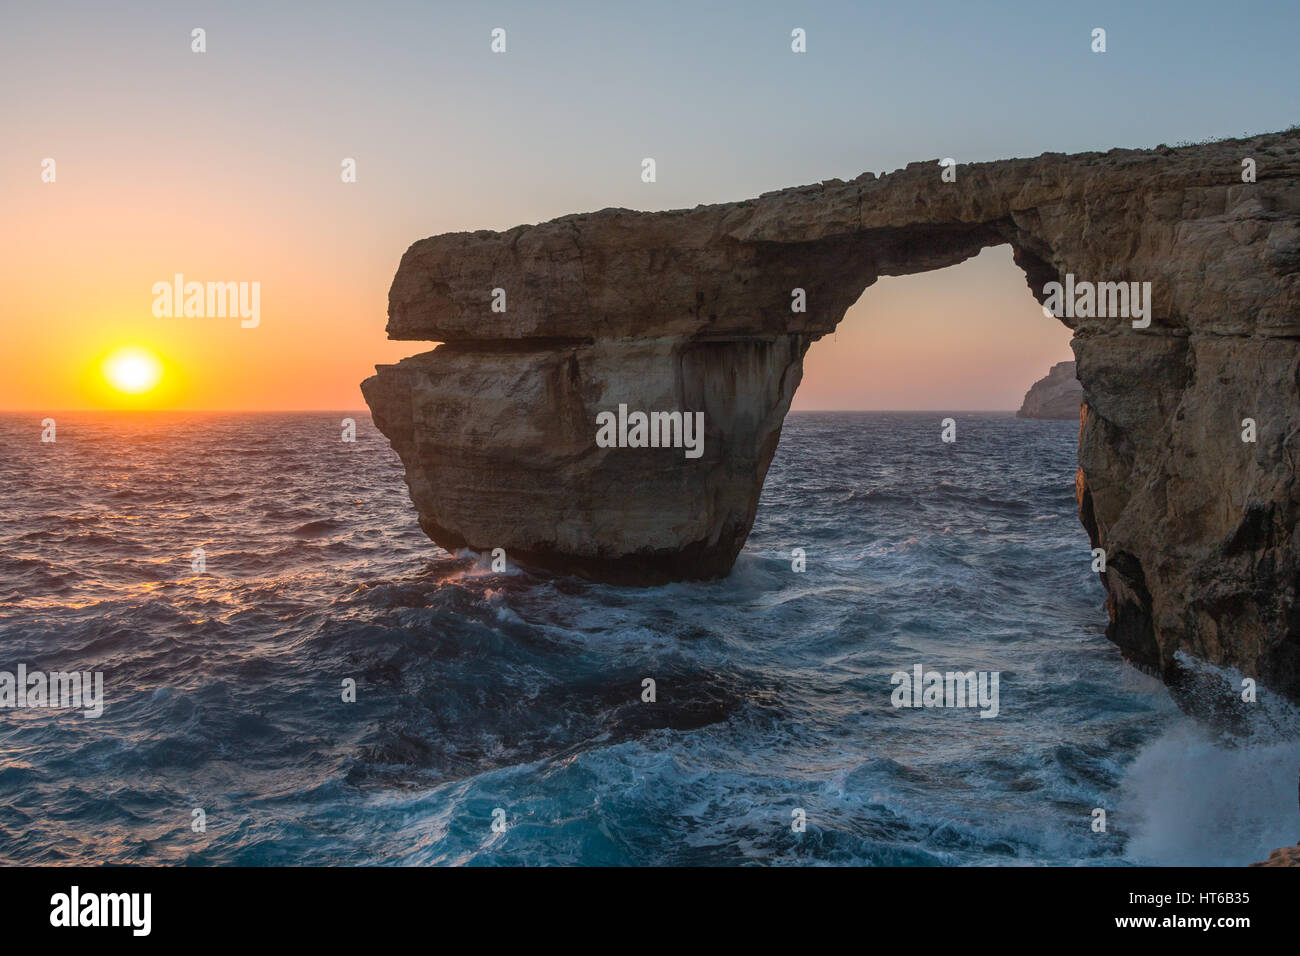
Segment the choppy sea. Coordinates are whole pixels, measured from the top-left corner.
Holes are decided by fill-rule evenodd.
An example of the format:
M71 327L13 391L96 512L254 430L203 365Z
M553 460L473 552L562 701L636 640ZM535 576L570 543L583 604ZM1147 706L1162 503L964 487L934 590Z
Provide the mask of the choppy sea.
M419 532L397 458L365 414L56 414L57 441L41 442L40 415L0 415L0 670L102 672L103 716L46 708L0 708L0 860L9 863L355 864L714 864L1005 865L1244 864L1299 839L1300 717L1266 688L1231 721L1217 721L1125 662L1104 636L1103 594L1073 502L1076 423L1018 420L1007 414L957 414L958 442L939 442L939 413L795 413L788 418L748 543L728 579L638 590L491 566L490 557L442 552ZM894 708L892 673L924 669L999 673L999 716L988 720L971 708ZM1202 693L1238 695L1240 675L1199 667ZM341 418L356 418L357 441L341 442ZM642 702L643 679L654 679L657 701ZM792 570L793 549L805 549L806 571Z

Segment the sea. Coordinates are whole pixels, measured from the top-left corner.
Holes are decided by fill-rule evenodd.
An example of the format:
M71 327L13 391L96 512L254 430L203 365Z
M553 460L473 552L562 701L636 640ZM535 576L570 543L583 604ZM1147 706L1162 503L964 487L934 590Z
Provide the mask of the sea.
M956 442L940 441L942 413L792 413L787 419L748 541L727 579L647 588L615 587L441 550L420 532L397 457L364 412L258 414L55 413L55 441L42 441L42 414L0 415L0 671L101 673L103 714L50 706L0 708L0 862L34 864L343 865L1244 865L1299 839L1300 715L1265 687L1221 720L1204 698L1240 699L1242 675L1190 662L1194 691L1174 691L1127 663L1105 636L1104 596L1073 498L1078 423L1022 420L1007 413L956 413ZM934 671L998 675L997 717L973 707L896 707L897 674ZM344 418L355 419L356 441L343 441Z

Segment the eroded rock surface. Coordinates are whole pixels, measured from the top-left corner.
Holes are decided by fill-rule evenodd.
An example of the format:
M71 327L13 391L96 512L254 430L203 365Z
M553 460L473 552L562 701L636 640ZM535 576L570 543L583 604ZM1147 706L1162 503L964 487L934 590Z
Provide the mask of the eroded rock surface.
M1300 606L1296 598L1300 432L1300 131L1192 147L1063 155L958 166L957 182L942 182L936 160L894 172L783 190L746 201L655 214L613 208L499 232L449 234L418 241L405 253L390 291L389 337L445 343L435 350L380 369L362 385L375 421L401 456L423 529L444 548L504 549L520 560L600 578L641 583L725 575L742 545L810 343L835 328L849 306L880 276L916 273L962 262L986 246L1008 243L1040 303L1049 280L1150 282L1154 316L1139 330L1126 318L1067 318L1084 397L1076 484L1081 518L1095 545L1106 549L1110 635L1132 659L1168 674L1178 650L1233 666L1300 697ZM624 402L630 409L705 412L704 455L690 460L677 448L598 448L595 416ZM491 312L494 288L505 290L507 312ZM1241 181L1246 158L1255 160L1258 182ZM790 309L795 288L806 293L807 312ZM1256 442L1241 441L1246 417L1256 422Z
M1050 369L1048 375L1034 383L1027 393L1021 407L1017 413L1017 417L1036 419L1079 419L1083 397L1082 387L1077 380L1074 361L1059 362Z
M1300 867L1300 845L1273 850L1267 860L1248 864L1253 867Z

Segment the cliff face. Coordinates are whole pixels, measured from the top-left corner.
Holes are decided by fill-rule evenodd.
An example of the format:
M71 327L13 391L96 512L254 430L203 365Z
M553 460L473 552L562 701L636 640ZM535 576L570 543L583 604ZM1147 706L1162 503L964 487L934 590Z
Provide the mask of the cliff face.
M1033 384L1027 393L1017 414L1018 418L1078 420L1083 397L1082 387L1077 380L1074 361L1059 362L1051 368L1048 375Z
M443 547L501 548L521 560L607 579L645 583L726 574L744 541L810 342L834 329L851 303L880 276L910 274L959 263L987 246L1009 243L1036 299L1049 303L1048 282L1150 282L1151 321L1142 329L1124 317L1066 314L1083 394L1077 487L1081 519L1096 546L1106 549L1110 635L1132 659L1168 673L1177 649L1239 668L1300 696L1300 606L1296 600L1300 432L1300 132L1185 148L1044 156L957 167L957 182L943 182L935 162L915 163L894 174L787 189L742 202L658 214L611 209L506 231L442 235L417 242L405 253L390 291L389 337L444 342L438 349L378 370L362 387L375 421L401 456L423 529ZM596 416L622 404L630 410L704 412L703 454L689 458L681 448L600 446ZM1256 163L1258 182L1241 181L1246 158ZM1255 421L1255 441L1242 441L1245 418ZM796 288L804 291L806 311L792 311Z

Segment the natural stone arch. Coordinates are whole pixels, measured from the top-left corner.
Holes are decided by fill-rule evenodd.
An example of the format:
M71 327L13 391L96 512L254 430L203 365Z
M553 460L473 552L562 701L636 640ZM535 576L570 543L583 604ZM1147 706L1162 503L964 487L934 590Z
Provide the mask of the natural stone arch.
M390 291L389 338L443 342L437 349L380 369L362 385L375 421L399 453L423 529L444 548L503 549L520 561L608 580L649 583L727 573L753 522L758 496L811 341L831 331L866 287L882 275L903 275L955 265L987 246L1008 243L1040 303L1045 284L1072 274L1085 281L1151 282L1151 327L1136 330L1123 318L1067 319L1084 394L1077 486L1081 518L1095 545L1108 550L1109 636L1138 662L1168 673L1177 649L1236 667L1300 696L1300 606L1296 602L1300 431L1300 132L1193 147L1038 157L958 167L957 182L942 182L936 162L917 163L890 175L787 189L747 201L658 214L611 209L498 232L450 234L416 242L404 256ZM622 404L641 410L702 410L706 421L704 455L691 461L672 449L601 449L594 442L596 414ZM790 312L791 289L806 289L807 313ZM1258 442L1240 442L1240 421L1256 419ZM506 289L507 313L491 312L492 289ZM1242 182L1242 159L1255 159L1259 182Z

